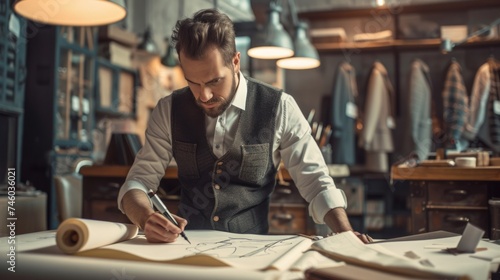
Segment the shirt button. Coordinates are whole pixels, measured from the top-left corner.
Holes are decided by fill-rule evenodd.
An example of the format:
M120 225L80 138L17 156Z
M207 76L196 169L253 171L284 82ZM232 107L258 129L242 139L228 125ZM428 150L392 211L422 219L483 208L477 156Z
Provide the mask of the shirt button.
M218 222L219 221L219 217L218 216L214 216L213 219L213 221Z
M216 146L216 149L220 149L220 145L218 143Z
M214 187L217 191L218 190L220 189L220 185L216 184L215 183Z

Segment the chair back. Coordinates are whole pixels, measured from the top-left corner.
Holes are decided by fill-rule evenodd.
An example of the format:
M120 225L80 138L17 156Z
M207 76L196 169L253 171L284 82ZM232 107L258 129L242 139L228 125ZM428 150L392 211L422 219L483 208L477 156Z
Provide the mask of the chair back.
M75 165L75 169L72 173L54 176L54 180L56 193L58 215L59 223L71 217L79 218L82 217L82 177L79 173L80 167L87 165L92 165L92 161L88 160L80 160Z

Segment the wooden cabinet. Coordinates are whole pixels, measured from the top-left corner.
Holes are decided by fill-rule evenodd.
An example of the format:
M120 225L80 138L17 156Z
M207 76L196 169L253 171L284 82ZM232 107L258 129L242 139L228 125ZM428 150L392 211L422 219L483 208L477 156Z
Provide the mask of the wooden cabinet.
M408 155L400 140L409 126L405 117L411 105L409 90L411 84L410 73L412 62L417 58L429 66L431 94L435 116L440 123L444 123L443 94L445 75L452 60L460 64L464 83L469 92L472 87L476 72L491 57L500 57L500 38L497 31L498 26L492 29L492 36L488 37L481 36L470 39L467 43L457 46L447 54L441 52L440 26L461 25L466 26L468 35L482 26L489 25L497 19L500 11L500 1L492 0L476 0L472 1L447 1L443 3L430 3L420 4L415 1L408 5L400 1L386 1L387 5L383 7L369 7L362 9L339 9L310 11L299 13L301 19L308 21L311 31L338 28L344 28L347 38L345 42L320 42L313 44L320 54L321 66L318 70L302 71L286 71L285 88L298 92L306 91L310 93L302 99L297 93L297 104L306 106L303 110L312 104L310 100L318 100L314 109L324 114L326 102L320 102L325 95L330 96L337 67L342 62L348 62L356 69L356 80L358 88L358 107L362 116L367 94L368 82L373 64L376 60L385 66L394 89L393 99L395 106L396 126L394 130L395 150L390 156L390 162L394 163ZM354 36L363 33L371 33L389 30L393 35L388 39L373 41L354 41ZM432 140L433 150L445 145L437 134ZM364 159L357 157L357 164L362 164ZM360 6L357 2L346 6ZM329 124L323 119L324 125ZM304 80L310 81L305 85ZM479 143L470 143L479 146Z
M74 172L74 162L84 158L90 158L93 147L92 135L94 110L93 106L94 80L97 35L95 27L77 27L43 26L30 23L31 28L37 27L27 42L28 72L26 86L24 108L23 153L21 181L29 181L36 188L48 194L49 229L55 229L58 225L55 189L53 179L54 175L65 174Z
M138 83L138 75L137 71L117 65L111 63L104 59L100 58L97 62L96 81L96 114L121 117L136 117L136 99Z
M82 193L83 199L82 208L82 214L84 218L96 219L119 222L130 222L126 216L118 210L116 201L118 196L119 189L124 182L130 166L84 166L80 172L83 176L83 184ZM307 203L300 195L293 183L287 180L287 185L277 185L271 199L269 218L270 229L268 233L275 234L292 234L296 233L315 234L314 224L308 213ZM158 195L172 213L177 213L180 190L180 186L177 180L177 168L168 168L160 184L161 190Z
M24 97L26 73L26 28L27 22L23 19L19 17L10 9L10 5L5 1L0 2L0 166L3 170L0 175L0 184L5 184L7 181L7 168L15 168L17 176L16 179L19 182L21 150L20 140L22 136L22 131L24 112Z
M117 203L118 193L127 176L130 166L106 165L108 166L85 166L79 171L83 175L82 182L82 214L83 218L96 219L110 221L130 223L128 219L118 208ZM171 212L177 214L177 203L179 199L179 188L177 178L177 168L168 168L160 184L161 191L158 192L159 196Z
M392 176L393 180L409 182L410 187L411 215L411 232L416 234L424 232L442 230L458 233L462 233L465 227L469 222L485 230L485 237L489 236L492 228L489 201L492 197L499 197L500 193L499 180L500 182L500 168L492 167L460 168L456 167L446 168L429 168L425 167L409 168L392 167Z
M90 146L92 134L93 122L93 101L95 58L95 29L88 27L60 27L55 30L57 34L56 44L58 53L55 58L55 103L56 109L54 118L55 124L55 145L64 147L81 145Z
M296 187L291 179L287 179L287 180L278 184L277 185L271 197L270 209L268 218L269 222L269 233L274 234L293 234L300 233L313 235L315 232L314 223L309 215L308 208L308 204L300 195Z
M453 181L444 182L440 181L436 182L430 181L410 181L411 195L411 201L414 219L412 223L413 232L444 230L459 233L463 232L466 225L469 222L483 229L488 229L488 218L489 214L488 201L488 183L484 182L477 182L465 181L461 182Z

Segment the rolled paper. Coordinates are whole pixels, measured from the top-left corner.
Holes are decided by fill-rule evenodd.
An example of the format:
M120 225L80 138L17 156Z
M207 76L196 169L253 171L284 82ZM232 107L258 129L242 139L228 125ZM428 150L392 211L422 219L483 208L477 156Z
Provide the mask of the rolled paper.
M86 219L76 218L70 218L62 222L58 228L56 234L56 243L60 250L67 254L74 254L79 252L88 250L134 238L138 232L138 227L134 225L130 224L112 222Z

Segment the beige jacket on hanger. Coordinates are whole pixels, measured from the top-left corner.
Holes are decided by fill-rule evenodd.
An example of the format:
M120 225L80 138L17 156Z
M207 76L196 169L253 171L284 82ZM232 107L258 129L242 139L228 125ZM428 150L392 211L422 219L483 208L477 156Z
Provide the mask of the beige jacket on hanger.
M394 148L391 129L395 128L395 121L394 114L395 110L394 103L394 92L393 87L389 79L387 71L383 64L377 61L374 64L369 80L364 108L363 123L363 128L359 140L359 146L366 151L366 168L371 171L385 172L389 169L388 157L387 153L392 152Z

